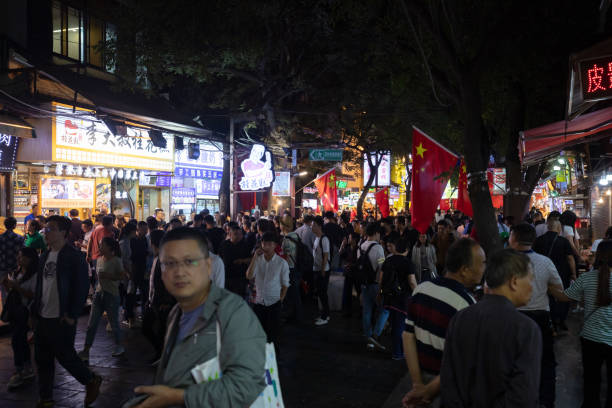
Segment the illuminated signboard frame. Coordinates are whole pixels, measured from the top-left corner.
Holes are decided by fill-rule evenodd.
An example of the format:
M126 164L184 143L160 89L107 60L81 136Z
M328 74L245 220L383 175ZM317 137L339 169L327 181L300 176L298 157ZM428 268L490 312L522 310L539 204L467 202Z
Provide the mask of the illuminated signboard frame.
M8 172L13 171L15 167L14 167L16 156L18 144L18 137L7 134L0 133L0 172Z
M608 56L586 59L579 62L580 82L581 82L582 94L584 101L594 101L612 98L612 55Z
M374 180L374 185L379 187L390 186L391 182L391 156L390 152L382 154L378 154L378 157L381 158L381 162L378 168L377 176ZM366 154L364 154L363 183L366 184L370 176L370 166Z
M251 148L248 159L242 160L240 165L243 175L238 183L242 191L257 191L270 187L274 181L275 177L273 159L271 154L263 144L254 144Z
M148 135L148 129L136 127L126 127L127 135L113 135L105 124L95 117L95 111L76 107L73 114L73 107L55 102L52 103L57 114L52 120L52 160L58 162L115 167L142 169L173 172L174 168L174 138L164 134L168 146L162 149L154 146Z
M73 177L69 178L54 176L45 176L40 179L39 194L39 200L41 208L94 208L97 197L97 191L96 180L91 178L77 178ZM51 187L61 185L63 188L63 192L59 192L53 197L49 196ZM79 185L79 189L75 190L75 185ZM83 191L81 186L87 186ZM81 197L77 196L81 193ZM78 195L72 197L70 195Z

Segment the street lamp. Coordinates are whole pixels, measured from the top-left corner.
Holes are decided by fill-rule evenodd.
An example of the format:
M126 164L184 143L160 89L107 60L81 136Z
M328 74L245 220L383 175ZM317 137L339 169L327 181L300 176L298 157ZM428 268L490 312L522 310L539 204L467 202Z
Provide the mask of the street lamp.
M307 171L303 171L299 173L298 172L298 176L304 176L308 174L308 173Z

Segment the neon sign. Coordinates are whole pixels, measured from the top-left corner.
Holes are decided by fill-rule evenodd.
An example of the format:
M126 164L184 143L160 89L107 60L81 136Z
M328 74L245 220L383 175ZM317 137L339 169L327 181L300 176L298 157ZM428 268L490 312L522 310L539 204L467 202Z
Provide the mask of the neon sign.
M244 175L241 179L239 183L241 190L246 191L255 191L270 187L274 179L273 165L270 152L266 150L265 146L260 144L256 144L252 146L250 153L249 158L243 161L240 166Z
M584 101L594 100L607 99L612 97L612 56L586 60L580 62L580 69L582 93Z

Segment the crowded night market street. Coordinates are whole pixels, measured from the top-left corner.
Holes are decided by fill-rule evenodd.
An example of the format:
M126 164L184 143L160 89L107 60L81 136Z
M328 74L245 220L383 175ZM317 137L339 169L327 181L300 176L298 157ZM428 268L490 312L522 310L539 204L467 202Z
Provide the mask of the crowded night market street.
M417 0L204 1L172 0L15 0L0 2L0 407L216 408L598 408L612 405L612 0L557 1Z

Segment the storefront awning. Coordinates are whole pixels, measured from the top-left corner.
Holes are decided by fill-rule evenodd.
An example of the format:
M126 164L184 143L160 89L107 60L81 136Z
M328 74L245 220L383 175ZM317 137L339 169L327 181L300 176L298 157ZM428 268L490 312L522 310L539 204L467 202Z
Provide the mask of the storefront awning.
M32 138L36 136L31 125L20 118L6 113L0 113L0 133L15 136L21 138Z
M612 135L612 107L608 107L594 112L582 115L575 119L570 121L560 121L520 132L519 143L519 147L520 157L523 165L527 165L534 164L569 147L582 143L600 139Z

